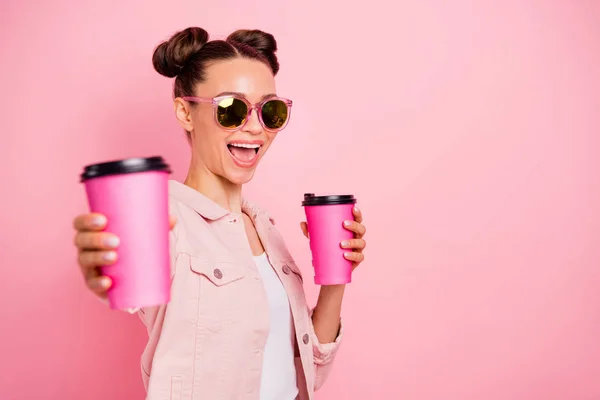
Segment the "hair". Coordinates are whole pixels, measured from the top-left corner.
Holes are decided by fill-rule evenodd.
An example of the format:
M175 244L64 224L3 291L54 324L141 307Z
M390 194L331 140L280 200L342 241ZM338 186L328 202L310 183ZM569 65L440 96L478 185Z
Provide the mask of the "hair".
M273 35L259 30L238 30L229 35L226 40L209 40L209 35L206 30L198 27L191 27L176 33L169 39L161 43L155 48L152 60L154 68L159 74L171 78L176 77L173 92L174 97L191 96L195 95L195 86L206 79L206 70L210 62L231 59L239 57L261 61L269 67L275 76L279 70L279 64L276 56L277 44Z

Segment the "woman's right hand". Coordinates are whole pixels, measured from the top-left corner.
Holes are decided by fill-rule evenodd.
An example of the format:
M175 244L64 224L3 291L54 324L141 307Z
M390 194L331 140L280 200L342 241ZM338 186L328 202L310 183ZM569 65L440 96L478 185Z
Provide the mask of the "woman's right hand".
M74 241L78 251L78 261L81 272L88 287L91 291L101 298L106 298L108 289L110 288L112 283L110 278L101 274L100 267L114 264L118 256L117 252L120 242L119 238L115 235L104 231L107 223L107 219L104 215L95 213L80 215L74 219L73 223L76 233ZM170 229L173 229L175 222L175 218L170 216Z
M117 251L120 241L116 235L103 231L107 224L107 220L105 216L97 213L91 213L77 216L73 222L74 227L77 232L74 241L78 251L78 261L82 275L89 289L98 296L102 298L107 298L107 291L110 287L112 283L109 277L101 275L100 266L112 265L117 259Z

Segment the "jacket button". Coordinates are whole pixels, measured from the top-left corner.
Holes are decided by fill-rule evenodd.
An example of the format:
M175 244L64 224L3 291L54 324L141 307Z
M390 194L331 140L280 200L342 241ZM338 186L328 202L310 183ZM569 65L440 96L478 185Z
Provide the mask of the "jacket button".
M308 334L304 334L303 336L303 340L302 338L304 344L308 344L309 340L309 336Z
M223 275L220 269L215 269L213 272L213 273L215 277L215 278L220 279L224 276Z
M284 274L288 275L291 271L289 266L287 265L283 265L282 270Z

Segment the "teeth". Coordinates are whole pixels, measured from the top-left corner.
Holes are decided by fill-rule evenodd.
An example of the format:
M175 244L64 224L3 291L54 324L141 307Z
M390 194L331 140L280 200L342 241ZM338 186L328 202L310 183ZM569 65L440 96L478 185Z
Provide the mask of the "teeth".
M260 145L256 144L251 144L233 143L228 144L231 146L245 148L249 148L253 149L260 148Z

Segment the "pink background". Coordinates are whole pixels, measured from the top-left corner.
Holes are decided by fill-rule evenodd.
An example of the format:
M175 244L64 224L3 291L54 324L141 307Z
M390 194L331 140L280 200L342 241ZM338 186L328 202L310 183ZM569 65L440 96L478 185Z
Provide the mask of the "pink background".
M70 218L87 208L77 174L84 163L129 156L162 154L175 166L175 178L183 178L189 155L186 141L171 112L170 82L154 72L150 63L153 46L176 30L195 24L206 28L217 38L239 27L257 27L274 33L279 41L282 70L278 80L280 94L295 100L292 124L277 140L246 194L271 210L305 274L311 276L308 245L298 226L303 214L299 205L303 192L352 192L359 197L369 231L368 261L358 271L345 299L346 340L333 373L317 399L490 400L600 400L600 138L600 3L593 1L383 1L281 1L41 1L3 1L0 6L0 107L0 177L5 193L0 200L0 399L136 399L144 397L138 361L147 336L139 319L106 309L85 290L76 266ZM317 290L308 278L306 288L313 300Z

